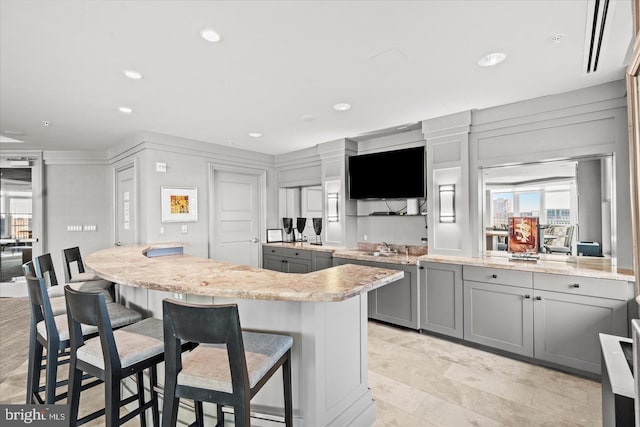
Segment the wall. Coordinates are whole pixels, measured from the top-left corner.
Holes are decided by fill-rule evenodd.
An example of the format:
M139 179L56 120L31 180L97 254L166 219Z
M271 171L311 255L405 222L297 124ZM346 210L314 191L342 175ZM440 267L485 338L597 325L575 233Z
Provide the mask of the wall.
M579 226L578 235L573 237L583 241L590 241L603 242L602 223L601 164L601 159L578 160L577 177L577 187L579 191L578 198L578 222ZM580 189L589 189L589 191L580 191Z
M106 153L78 152L44 152L44 218L43 253L51 253L59 283L64 283L64 274L62 258L62 249L79 246L84 257L95 251L112 246L112 208L111 171L106 158ZM96 231L67 231L67 225L96 225Z
M614 163L612 170L614 174L615 191L611 196L611 202L615 208L615 216L611 219L612 232L617 238L612 248L612 254L619 268L632 268L632 235L626 231L631 229L630 214L629 162L626 101L626 90L624 81L615 81L601 85L556 95L548 96L473 112L469 144L469 198L470 208L473 213L470 231L472 248L471 253L475 256L480 255L481 241L482 197L480 193L479 174L482 167L601 155L613 155Z

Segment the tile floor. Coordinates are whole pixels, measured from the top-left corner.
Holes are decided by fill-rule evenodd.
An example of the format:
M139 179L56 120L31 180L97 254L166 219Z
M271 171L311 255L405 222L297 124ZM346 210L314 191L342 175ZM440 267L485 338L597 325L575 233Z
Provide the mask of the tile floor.
M369 322L369 381L377 406L376 427L449 426L601 426L601 400L600 383L490 353L427 335L374 322ZM5 379L0 382L0 403L22 403L24 399L24 385L26 381L26 361L9 372L3 372ZM100 387L91 390L98 395L88 401L100 402ZM100 419L90 425L100 425ZM126 425L137 425L135 420ZM0 313L1 320L5 313Z

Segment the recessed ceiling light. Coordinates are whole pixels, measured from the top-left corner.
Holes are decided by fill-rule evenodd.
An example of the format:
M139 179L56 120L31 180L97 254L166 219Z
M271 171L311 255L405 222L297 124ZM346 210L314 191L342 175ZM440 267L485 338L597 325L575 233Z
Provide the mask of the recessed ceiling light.
M207 41L214 43L221 41L221 36L214 30L210 28L205 28L200 31L200 36Z
M478 65L482 67L487 67L494 66L502 62L506 59L506 54L501 52L494 52L496 53L491 53L483 57L478 61Z
M337 103L333 105L333 109L337 111L347 111L351 109L351 105L347 103Z
M131 114L133 111L132 109L128 107L123 106L118 108L121 113L127 114Z
M142 75L138 72L134 70L124 70L123 72L125 76L131 79L138 80L142 78Z
M255 138L259 138L262 137L262 133L258 132L250 132L248 135L251 137Z

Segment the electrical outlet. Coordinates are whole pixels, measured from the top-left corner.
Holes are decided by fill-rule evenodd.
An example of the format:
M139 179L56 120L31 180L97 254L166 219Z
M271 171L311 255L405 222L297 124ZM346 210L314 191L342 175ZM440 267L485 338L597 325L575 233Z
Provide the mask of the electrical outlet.
M188 231L188 226L185 224L183 224L181 228L181 232L184 234L186 234Z
M164 235L165 233L165 229L162 225L159 229L159 233L160 235Z

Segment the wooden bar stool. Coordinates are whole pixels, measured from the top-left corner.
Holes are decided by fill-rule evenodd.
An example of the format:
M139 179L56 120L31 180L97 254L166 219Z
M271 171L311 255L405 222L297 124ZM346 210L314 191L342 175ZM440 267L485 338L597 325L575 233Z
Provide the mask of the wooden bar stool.
M163 413L163 427L176 426L179 397L196 400L196 424L203 427L202 401L217 403L217 426L224 426L223 404L234 408L234 420L236 427L250 426L250 401L279 367L283 367L285 415L286 427L292 427L292 400L290 354L293 340L290 336L276 334L241 331L237 305L193 305L165 299L163 305L164 338L165 344L165 379ZM193 350L183 355L180 350L181 340L200 344Z
M70 347L70 337L67 314L54 315L52 310L45 280L27 274L26 278L30 300L31 312L31 321L26 404L41 403L51 404L66 397L67 393L56 395L56 388L65 385L68 381L57 381L57 366L68 362L66 350ZM142 318L142 314L116 303L108 304L108 312L112 323L117 328L137 322ZM93 326L87 326L82 329L82 333L88 335L97 333L98 329ZM44 387L40 387L40 373L42 369L46 370L46 381ZM46 366L42 365L44 348L46 351ZM39 396L41 391L45 391L45 398Z
M159 426L158 396L155 389L157 382L157 364L164 360L163 322L159 319L149 318L117 330L113 331L113 321L109 317L108 309L111 304L106 304L104 294L76 291L67 284L64 288L67 302L67 313L71 336L71 353L69 386L70 426L76 426L96 418L104 414L106 427L119 426L140 414L141 426L146 427L146 410L151 408L154 426ZM84 417L78 421L78 414L83 371L104 381L105 387L105 408ZM135 374L136 378L138 393L121 400L121 380ZM150 383L151 399L145 402L143 378L143 370L150 368ZM139 407L120 418L120 407L138 400ZM98 328L99 336L85 339L82 329L86 327Z
M50 287L48 292L51 297L64 296L64 290L62 286L57 286L59 285L50 252L37 257L33 260L36 277L46 279ZM105 280L91 280L89 281L81 281L70 284L75 289L89 292L96 291L100 291L105 293L105 298L108 303L113 301L113 283Z

